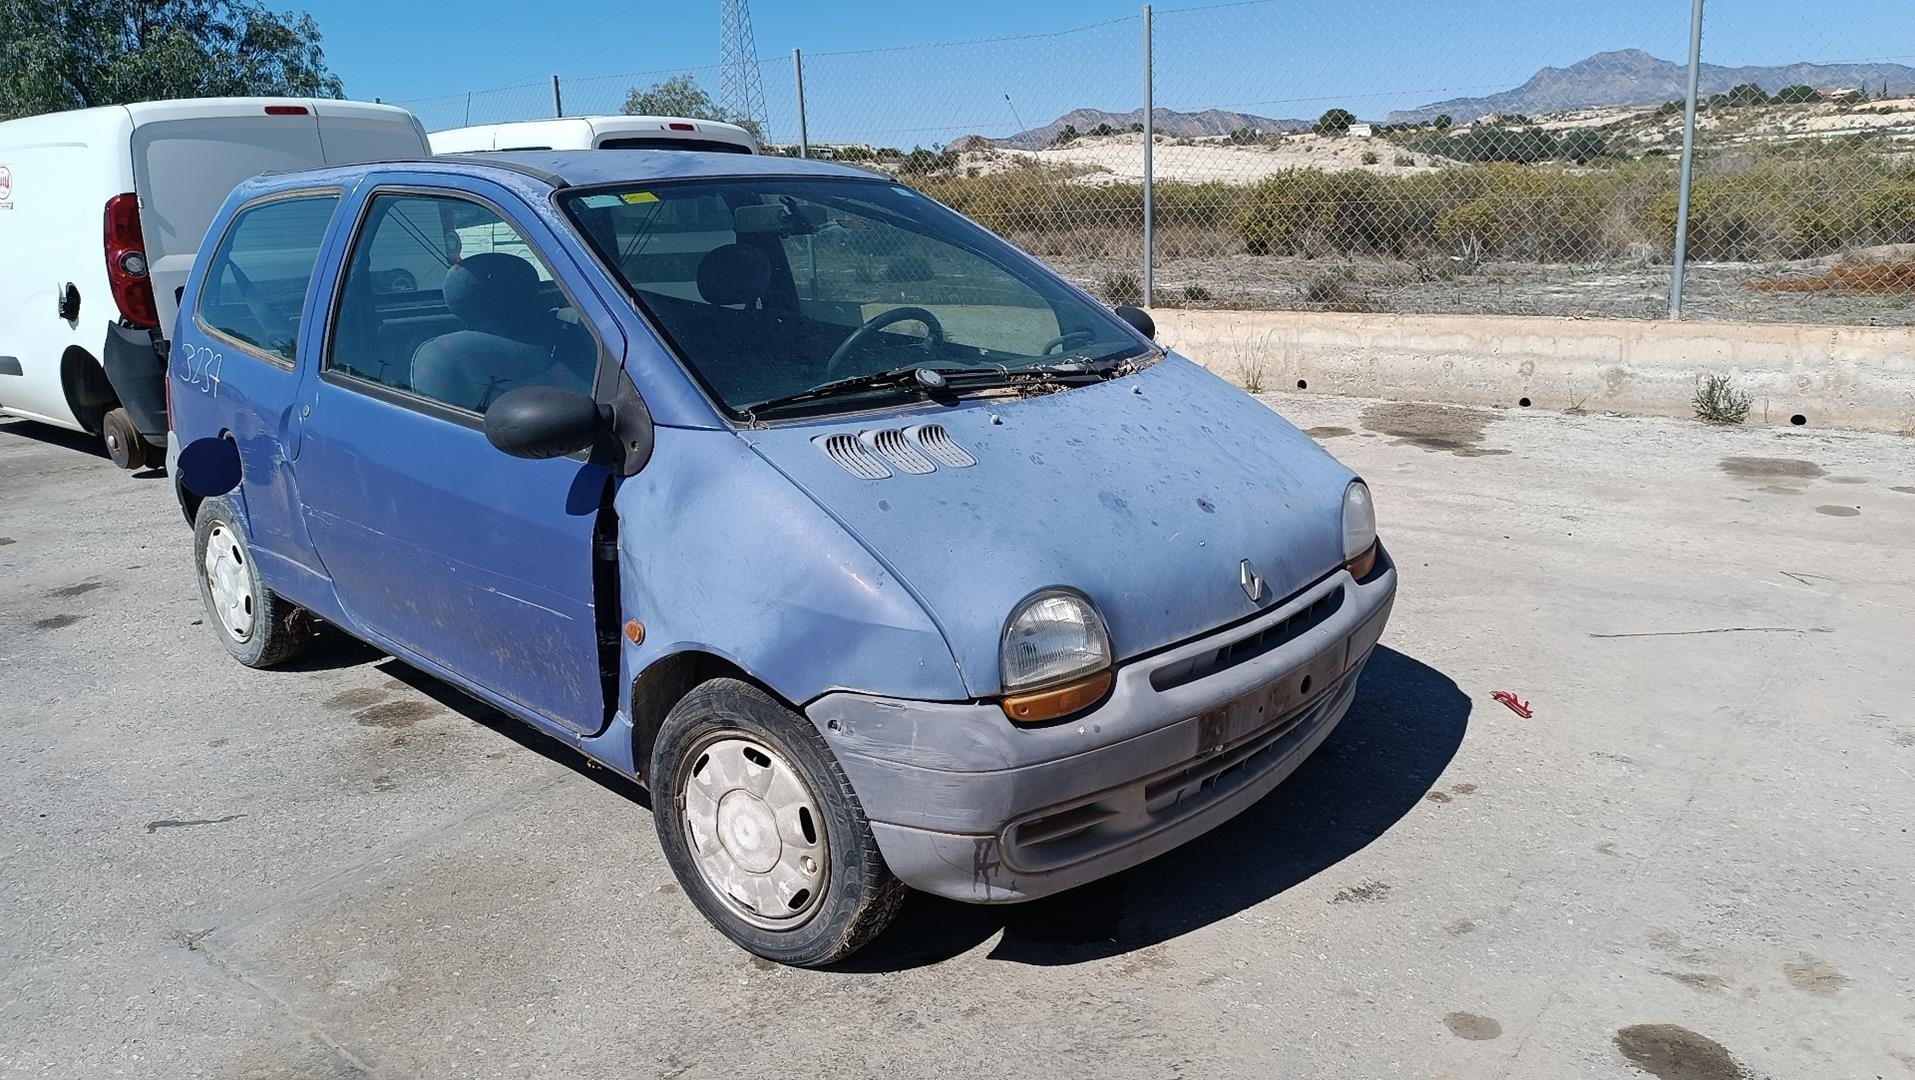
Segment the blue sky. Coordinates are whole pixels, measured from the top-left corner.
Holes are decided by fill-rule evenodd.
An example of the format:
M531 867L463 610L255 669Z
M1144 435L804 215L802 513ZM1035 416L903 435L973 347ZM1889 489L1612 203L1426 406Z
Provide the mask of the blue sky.
M1275 117L1314 116L1336 104L1367 117L1447 97L1480 95L1515 86L1543 65L1566 65L1598 51L1634 47L1677 61L1686 49L1688 4L1679 0L1271 0L1200 8L1159 4L1155 9L1157 104L1182 110L1214 106ZM1138 4L1116 0L968 0L963 5L889 0L756 0L752 13L773 136L794 135L789 52L800 45L807 55L807 107L813 137L929 145L975 131L1002 134L1081 106L1125 111L1140 104ZM430 127L549 114L549 76L562 76L569 112L613 110L626 87L690 69L708 89L717 89L718 0L693 0L643 7L613 0L466 0L456 14L365 0L306 0L324 35L327 57L351 96L414 103ZM1905 0L1710 0L1704 59L1725 64L1885 59L1915 65L1915 26ZM919 49L925 42L977 42Z

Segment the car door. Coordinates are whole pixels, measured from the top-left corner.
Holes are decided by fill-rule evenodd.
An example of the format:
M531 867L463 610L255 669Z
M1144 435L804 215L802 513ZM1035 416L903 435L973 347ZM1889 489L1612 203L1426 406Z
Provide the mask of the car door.
M492 448L483 432L483 413L502 392L527 384L565 385L589 392L614 371L624 345L615 324L589 291L553 273L577 273L552 234L503 189L473 181L472 191L430 186L381 186L363 195L337 280L321 365L305 391L303 431L295 466L310 534L343 609L362 631L541 718L582 733L598 730L606 715L594 597L594 531L611 482L609 470L578 457L525 461Z

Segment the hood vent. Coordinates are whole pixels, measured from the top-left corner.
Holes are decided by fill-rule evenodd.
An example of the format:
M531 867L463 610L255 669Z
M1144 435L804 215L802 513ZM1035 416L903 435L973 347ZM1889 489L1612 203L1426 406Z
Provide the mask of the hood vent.
M920 446L941 464L954 468L966 468L976 464L976 458L954 440L945 428L938 424L926 424L911 429L907 432Z
M835 463L855 477L866 480L880 480L888 478L893 474L856 435L840 433L821 437L814 440Z
M883 429L873 432L862 433L861 438L865 440L892 465L906 474L923 475L935 471L935 467L899 430Z
M947 468L969 468L977 463L976 457L956 441L941 424L924 424L903 430L879 429L819 436L812 440L824 453L849 474L862 480L884 480L894 475L893 470L910 475L926 475L936 472L940 465Z

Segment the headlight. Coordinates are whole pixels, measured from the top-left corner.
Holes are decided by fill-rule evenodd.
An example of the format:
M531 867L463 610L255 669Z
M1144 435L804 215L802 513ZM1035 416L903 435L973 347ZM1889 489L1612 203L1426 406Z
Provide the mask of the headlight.
M1369 488L1360 479L1348 484L1343 501L1342 516L1343 550L1346 568L1359 580L1367 576L1375 564L1376 526L1374 506Z
M1013 719L1028 721L1050 719L1082 707L1099 698L1110 683L1111 648L1105 625L1088 599L1071 589L1053 588L1039 591L1018 604L1005 624L1000 647L1000 676L1006 696L1004 708ZM1057 688L1043 693L1023 693L1045 687Z

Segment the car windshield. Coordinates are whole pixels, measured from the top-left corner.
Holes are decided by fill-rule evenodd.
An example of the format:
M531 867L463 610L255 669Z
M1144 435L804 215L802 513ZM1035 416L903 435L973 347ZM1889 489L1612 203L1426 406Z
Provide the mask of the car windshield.
M990 234L925 196L888 181L851 178L754 177L672 182L586 190L564 198L567 211L692 372L734 417L784 410L869 406L873 398L914 394L943 380L882 379L862 381L857 377L916 367L963 375L973 385L1019 379L1039 370L1093 370L1150 350L1113 315Z

